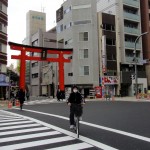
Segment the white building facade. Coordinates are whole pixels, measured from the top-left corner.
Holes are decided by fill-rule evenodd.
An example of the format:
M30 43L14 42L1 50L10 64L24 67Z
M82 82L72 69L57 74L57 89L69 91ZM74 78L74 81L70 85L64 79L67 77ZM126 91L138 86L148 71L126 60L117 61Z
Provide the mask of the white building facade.
M141 15L140 8L140 0L108 0L110 1L102 0L97 0L97 12L101 12L114 15L116 16L116 24L115 28L116 34L117 57L117 71L119 82L120 87L118 89L118 95L119 93L123 96L133 96L135 93L135 81L130 78L132 74L133 75L135 76L135 71L134 66L135 62L134 59L135 41L138 36L141 35L141 18L140 13ZM142 91L143 93L147 88L147 81L145 72L145 68L142 63L143 59L142 41L141 37L137 42L136 46L136 50L137 64L138 76L137 74L138 82L138 89Z
M85 95L89 95L89 89L99 85L99 73L98 52L98 44L97 23L96 2L96 0L79 0L81 1L73 0L67 0L62 4L61 8L57 10L57 39L58 43L62 42L64 46L64 48L73 48L73 53L70 58L72 58L72 60L70 64L65 64L65 86L68 87L72 87L73 85L77 85L82 91Z

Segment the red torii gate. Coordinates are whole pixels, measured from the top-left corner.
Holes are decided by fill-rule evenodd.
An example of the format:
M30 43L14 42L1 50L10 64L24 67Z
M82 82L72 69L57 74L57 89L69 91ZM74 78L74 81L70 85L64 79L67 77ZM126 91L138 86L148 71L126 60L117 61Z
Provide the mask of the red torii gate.
M71 61L71 59L67 59L63 57L64 55L69 54L67 55L72 54L73 49L65 49L51 48L39 47L24 45L16 43L10 42L7 43L10 45L10 49L15 50L21 51L21 54L19 55L13 55L12 54L11 59L19 59L21 63L20 64L20 83L19 87L25 89L25 76L26 64L26 60L30 60L45 61L54 62L58 62L59 70L59 87L61 91L64 91L64 63L70 63ZM26 55L26 52L33 52L40 53L41 55L41 57L35 56L30 56ZM58 54L58 57L56 58L47 58L47 54Z

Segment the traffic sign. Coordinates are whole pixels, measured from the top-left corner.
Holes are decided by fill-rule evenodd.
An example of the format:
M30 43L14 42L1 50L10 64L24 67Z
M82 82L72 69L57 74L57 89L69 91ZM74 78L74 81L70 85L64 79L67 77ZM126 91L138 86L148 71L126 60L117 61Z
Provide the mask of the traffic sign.
M130 79L133 80L135 79L135 74L131 74Z

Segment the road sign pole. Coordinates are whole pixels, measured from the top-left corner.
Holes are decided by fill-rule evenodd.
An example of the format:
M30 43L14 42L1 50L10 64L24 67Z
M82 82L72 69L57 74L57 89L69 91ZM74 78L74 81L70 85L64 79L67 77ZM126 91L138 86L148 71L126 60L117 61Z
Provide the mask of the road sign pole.
M135 93L136 97L138 93L138 77L137 64L136 50L136 44L140 37L144 35L148 34L148 32L145 32L143 33L137 37L135 41L134 54L135 68Z

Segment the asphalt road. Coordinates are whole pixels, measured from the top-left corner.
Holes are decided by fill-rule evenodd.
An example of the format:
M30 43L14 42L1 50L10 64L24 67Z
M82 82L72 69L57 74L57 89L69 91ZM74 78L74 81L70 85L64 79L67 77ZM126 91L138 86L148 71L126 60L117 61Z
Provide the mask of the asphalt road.
M98 102L95 101L91 102L87 102L84 108L83 121L81 121L81 135L88 138L99 142L120 150L150 150L150 112L150 103L146 102ZM46 104L32 105L24 106L24 111L13 109L9 111L26 116L34 118L63 129L70 131L69 126L69 120L62 118L58 117L61 116L68 118L69 114L69 107L64 103L49 103L51 104ZM37 113L39 112L43 112L46 114ZM57 116L52 116L52 114L59 115ZM26 111L30 109L32 111ZM97 149L99 148L94 148Z

